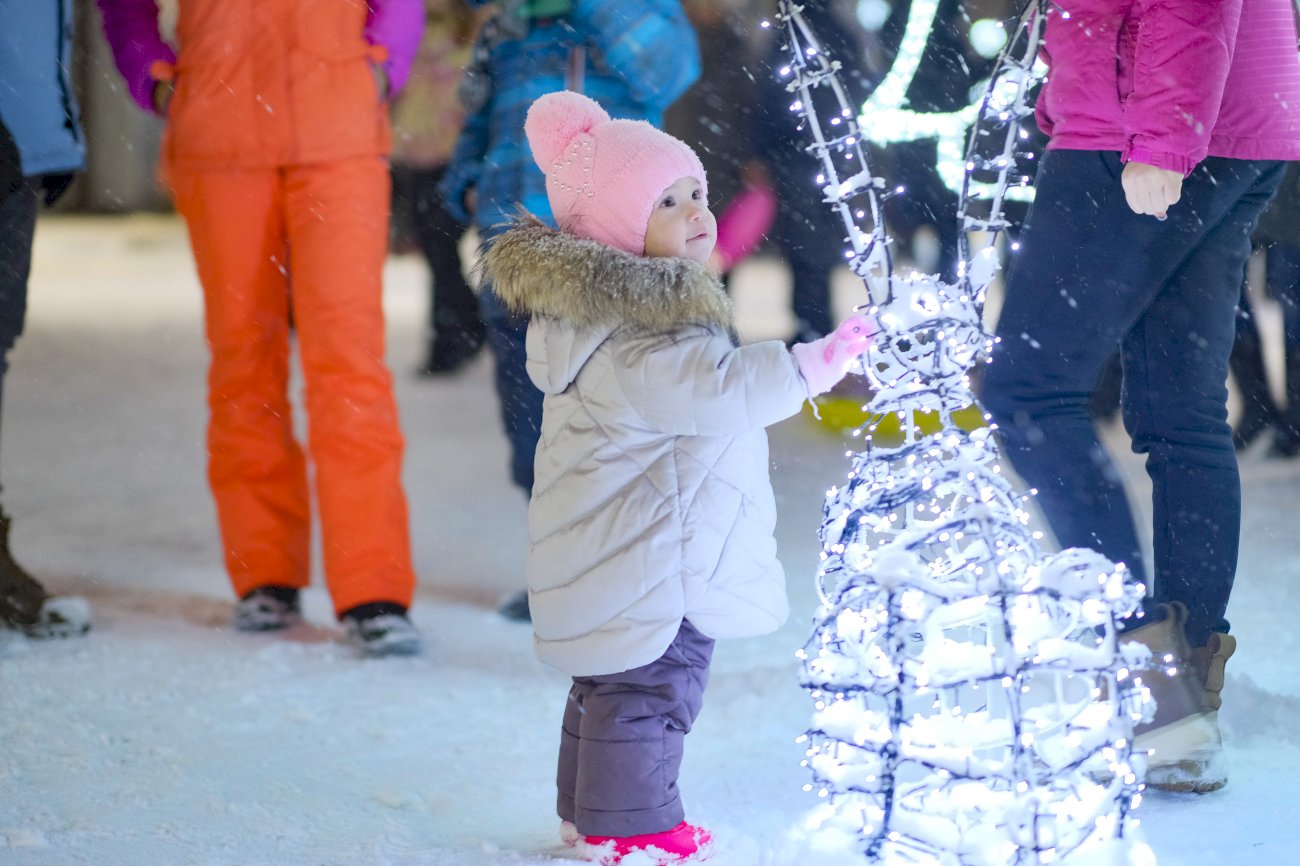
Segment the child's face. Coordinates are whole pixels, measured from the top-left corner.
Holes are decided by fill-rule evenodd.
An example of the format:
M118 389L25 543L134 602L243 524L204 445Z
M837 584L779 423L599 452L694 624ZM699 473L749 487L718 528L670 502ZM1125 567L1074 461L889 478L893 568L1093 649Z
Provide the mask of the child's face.
M661 193L651 213L645 237L645 257L681 257L704 263L713 251L716 241L716 220L707 207L699 181L692 177L682 177Z

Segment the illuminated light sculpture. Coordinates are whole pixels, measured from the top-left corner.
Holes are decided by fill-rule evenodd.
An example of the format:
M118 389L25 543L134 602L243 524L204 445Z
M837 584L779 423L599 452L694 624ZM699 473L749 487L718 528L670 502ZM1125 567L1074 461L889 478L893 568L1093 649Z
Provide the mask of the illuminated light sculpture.
M811 727L800 739L819 803L806 827L822 863L833 853L891 866L1004 866L1008 864L1150 864L1155 858L1137 836L1132 810L1141 798L1144 757L1131 753L1132 727L1151 712L1149 693L1129 673L1149 661L1145 648L1117 640L1117 621L1138 612L1144 588L1125 570L1091 551L1073 549L1044 556L1021 496L1001 474L990 429L962 430L950 413L973 402L968 371L991 347L980 316L985 290L999 269L994 244L1005 223L999 209L1012 174L999 159L1014 156L1038 39L1042 18L1031 9L1002 57L981 105L965 157L975 171L1002 169L987 201L968 190L960 208L964 227L985 242L972 256L965 240L958 286L918 273L895 275L879 206L885 183L874 175L861 146L862 135L829 59L794 2L782 0L778 17L790 52L791 110L813 139L807 150L820 160L822 198L845 219L846 256L868 291L867 309L881 328L860 364L875 389L870 412L899 414L908 437L900 447L880 447L865 428L845 482L828 490L821 525L822 559L817 578L820 601L811 638L800 652L802 681L815 702ZM933 435L917 437L912 415L937 411L943 426ZM813 97L826 87L839 108L825 111L831 100Z
M906 94L918 70L938 13L939 0L912 0L896 57L885 77L857 112L863 131L870 143L886 147L893 143L934 139L936 146L936 167L939 177L952 192L962 194L972 190L965 156L969 133L986 109L982 98L953 112L919 112L906 108ZM1008 199L1026 201L1033 199L1028 177L1021 177L1023 181L1008 188L1004 194ZM1022 71L1035 82L1042 79L1046 66L1036 61L1036 54L1029 57L1029 66Z

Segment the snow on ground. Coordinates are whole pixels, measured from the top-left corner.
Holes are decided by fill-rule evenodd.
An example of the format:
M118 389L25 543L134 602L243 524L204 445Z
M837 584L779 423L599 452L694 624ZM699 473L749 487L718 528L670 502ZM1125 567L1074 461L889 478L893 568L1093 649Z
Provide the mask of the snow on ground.
M504 622L491 610L498 598L522 585L525 502L509 484L486 358L448 382L413 378L426 302L420 262L394 258L389 271L390 352L408 445L405 475L420 588L412 615L429 640L426 653L413 659L359 660L344 646L319 587L306 595L309 623L284 636L239 636L226 627L230 602L204 477L204 359L199 296L182 228L169 217L49 219L39 228L28 331L13 356L4 409L4 503L15 518L13 549L54 590L85 595L95 607L96 627L87 638L57 643L0 642L0 864L7 866L533 866L571 862L557 835L551 779L566 678L533 660L528 628ZM1238 589L1230 612L1242 646L1230 665L1222 720L1234 771L1228 789L1206 797L1152 794L1140 810L1146 835L1164 866L1293 864L1300 861L1300 635L1294 625L1300 600L1300 464L1271 461L1256 452L1245 456L1246 524ZM792 654L808 633L821 493L845 471L840 438L801 416L772 429L774 476L782 518L780 540L795 613L772 637L720 643L703 716L688 743L682 782L690 819L716 830L719 866L787 866L820 862L790 840L812 802L794 743L809 715ZM735 281L742 329L750 337L780 335L786 325L784 275L774 263L747 262ZM852 280L845 281L839 300L851 304ZM1140 465L1124 463L1141 491Z

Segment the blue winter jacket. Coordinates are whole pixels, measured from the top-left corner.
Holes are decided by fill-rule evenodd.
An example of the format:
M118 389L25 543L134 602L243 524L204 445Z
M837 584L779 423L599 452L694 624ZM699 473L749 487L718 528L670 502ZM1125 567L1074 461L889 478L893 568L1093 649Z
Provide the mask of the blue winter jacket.
M72 0L0 0L0 116L17 143L24 175L28 177L77 171L84 167L84 139L79 123L79 113L71 85L69 64L71 55Z
M679 0L574 0L572 11L563 17L533 22L525 37L501 42L488 55L487 70L492 92L483 107L469 116L439 190L453 212L465 221L464 194L471 185L476 188L477 206L473 221L481 230L504 223L520 205L550 223L543 172L536 166L524 134L524 122L529 105L543 94L565 89L570 50L580 47L586 51L581 91L598 102L614 118L642 119L661 127L664 110L700 76L700 62L696 37Z

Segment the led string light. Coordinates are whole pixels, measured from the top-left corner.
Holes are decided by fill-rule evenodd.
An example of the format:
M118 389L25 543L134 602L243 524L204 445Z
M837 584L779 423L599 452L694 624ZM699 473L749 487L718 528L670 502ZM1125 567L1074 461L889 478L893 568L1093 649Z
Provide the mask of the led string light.
M1046 71L1038 56L1051 0L1029 0L996 63L985 89L963 158L958 210L959 250L958 281L972 290L979 305L983 304L983 287L972 287L970 243L974 232L983 233L986 251L995 244L1000 233L1010 226L1001 207L1007 199L1032 199L1031 178L1016 171L1020 158L1031 159L1034 153L1021 151L1029 137L1021 122L1033 114L1032 93L1041 84ZM996 172L997 180L992 185L975 181L976 172ZM982 276L972 278L978 283Z
M862 145L863 137L853 108L837 74L840 64L828 56L801 15L779 16L785 25L785 36L791 50L791 63L778 72L791 81L785 87L796 96L789 109L800 117L799 125L813 137L813 143L804 148L821 163L822 170L816 181L822 187L823 200L839 214L845 228L846 258L850 267L865 283L873 303L886 303L892 298L890 283L892 260L886 237L881 207L884 180L874 175L869 159ZM815 104L814 94L827 88L835 102L830 117L819 117ZM771 28L771 21L762 21L763 29Z
M879 205L886 183L870 174L851 115L818 116L812 100L815 88L830 88L844 107L836 69L793 1L782 0L778 16L792 59L786 71L796 113L823 165L822 198L845 218L848 248L881 329L860 362L875 391L868 411L899 414L906 437L900 446L879 446L870 425L855 432L862 450L850 451L848 479L827 491L820 530L819 606L810 638L800 651L801 682L814 701L810 727L800 740L811 779L805 787L820 799L805 825L820 852L840 850L888 866L1003 866L1007 864L1144 864L1151 851L1136 838L1132 809L1140 802L1145 756L1132 753L1132 727L1152 711L1148 693L1128 673L1147 663L1142 647L1118 641L1117 621L1138 611L1144 591L1128 571L1087 550L1043 555L1022 495L1002 476L991 430L964 431L950 413L973 403L968 372L990 349L979 315L984 291L998 269L992 242L1003 224L997 210L976 226L990 242L966 262L957 287L918 273L894 275ZM1016 137L1025 95L995 78L989 88L1012 98L1008 104L987 97L980 106ZM918 439L913 415L935 409L941 418L941 431ZM1001 170L990 201L1000 207L1012 174ZM978 221L963 200L964 227Z

